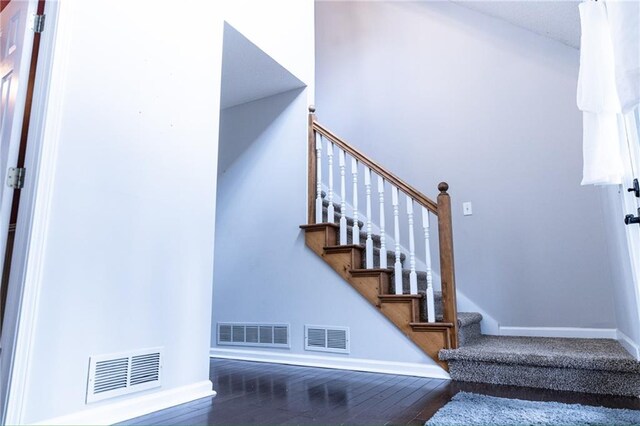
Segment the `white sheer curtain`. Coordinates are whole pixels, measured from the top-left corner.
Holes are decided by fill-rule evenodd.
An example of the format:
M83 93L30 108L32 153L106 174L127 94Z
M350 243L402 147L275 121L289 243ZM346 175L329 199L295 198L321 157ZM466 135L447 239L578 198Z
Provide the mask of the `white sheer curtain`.
M577 102L578 106L583 112L583 150L584 164L582 185L589 185L621 184L624 172L624 161L628 153L626 149L626 132L630 130L637 132L637 129L625 129L624 114L631 114L640 101L640 2L636 0L587 0L579 5L582 30L579 77L578 81Z

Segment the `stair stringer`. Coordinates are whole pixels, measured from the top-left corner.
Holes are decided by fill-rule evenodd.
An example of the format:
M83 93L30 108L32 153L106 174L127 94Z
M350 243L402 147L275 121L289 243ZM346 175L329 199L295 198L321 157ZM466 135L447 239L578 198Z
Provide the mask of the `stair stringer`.
M362 296L374 306L411 341L441 367L448 372L448 363L439 359L438 354L440 350L451 348L451 339L450 330L453 325L444 323L429 324L420 322L419 311L420 295L411 296L407 295L396 296L388 294L391 269L384 270L378 269L366 270L360 269L364 247L353 245L337 246L337 225L329 223L311 225L302 225L301 228L305 230L305 241L307 246L330 266Z
M500 325L498 321L484 309L479 306L476 302L467 297L459 285L456 290L457 306L459 311L464 312L477 312L481 314L483 319L480 325L483 334L492 335L500 335ZM432 271L433 281L435 290L440 290L441 286L441 279L438 265ZM426 271L428 269L424 260L417 255L415 259L416 265L416 270ZM371 221L372 233L380 236L380 229L376 221ZM395 247L395 240L392 235L387 234L386 239L387 247ZM359 211L359 220L366 224L368 220L367 214ZM348 211L353 211L353 206L349 200L344 200ZM408 255L409 251L401 242L400 249L403 254ZM338 194L334 194L334 202L337 203L343 201ZM322 188L325 194L329 191L327 185L323 183ZM339 213L336 213L336 217L339 217Z

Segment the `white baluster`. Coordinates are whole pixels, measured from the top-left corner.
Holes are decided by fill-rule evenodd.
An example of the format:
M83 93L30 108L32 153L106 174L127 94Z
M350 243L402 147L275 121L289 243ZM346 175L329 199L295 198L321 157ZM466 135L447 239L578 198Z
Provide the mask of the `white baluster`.
M410 294L414 295L418 294L416 269L415 250L414 225L413 199L407 195L407 209L409 232L409 238L410 272L409 278L410 284Z
M399 202L398 189L392 185L392 199L394 219L395 254L394 274L395 284L395 294L403 294L402 266L401 261L399 218Z
M378 188L380 208L380 237L381 241L380 254L380 268L385 269L387 268L387 255L386 246L385 223L385 219L384 192L385 194L384 185L384 179L380 176L378 176Z
M367 231L366 247L366 269L373 269L373 251L372 228L372 224L371 217L372 219L371 204L371 170L366 166L364 170L365 174L364 176L366 193L366 199Z
M352 172L353 186L353 217L352 238L352 242L355 246L360 244L360 230L358 224L358 164L357 160L354 158L352 158L351 168Z
M334 150L333 143L327 139L328 170L328 192L327 197L328 203L328 211L327 222L331 223L335 223L335 215L333 202L334 198L333 181L333 156Z
M339 162L341 182L341 216L339 224L339 234L340 232L339 243L341 245L347 245L347 222L345 214L346 210L346 189L345 166L345 152L339 148L338 154L339 158Z
M432 281L431 256L429 238L430 231L429 216L429 211L424 207L422 207L422 219L425 242L425 247L427 282L426 296L427 308L427 322L435 322L435 318L434 295Z
M316 156L317 164L316 171L317 169L316 184L316 194L317 192L315 211L316 223L321 223L323 222L322 218L323 214L322 191L322 134L319 139L316 133Z

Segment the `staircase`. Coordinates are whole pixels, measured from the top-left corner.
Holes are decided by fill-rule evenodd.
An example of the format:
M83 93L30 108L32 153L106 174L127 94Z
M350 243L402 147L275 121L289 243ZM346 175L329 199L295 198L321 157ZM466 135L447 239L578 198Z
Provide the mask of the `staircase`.
M381 236L372 234L373 244L373 268L366 269L366 246L353 244L353 219L348 217L348 245L338 245L339 231L339 224L327 222L327 207L329 203L323 195L323 219L321 223L300 226L305 230L307 246L322 258L366 299L376 307L411 340L444 368L448 368L448 364L438 358L440 349L457 347L454 343L453 333L457 329L459 345L472 341L480 336L480 323L482 316L477 313L458 313L458 319L455 324L443 321L443 309L442 292L434 291L434 312L437 322L427 322L428 315L425 297L427 286L427 271L417 271L418 294L409 294L409 277L411 270L402 269L401 294L397 294L393 268L380 268ZM387 253L387 263L392 263L396 260L394 253ZM360 230L360 238L366 241L366 233ZM401 263L406 262L406 254L401 254ZM341 206L335 206L337 213L341 213ZM360 228L364 225L361 221Z
M316 121L315 110L311 106L309 118L309 185L308 224L302 225L307 246L319 256L409 339L450 374L453 380L489 383L606 394L640 396L640 365L616 340L495 336L481 335L480 324L483 316L475 312L457 312L450 199L446 182L438 185L439 194L435 203L335 135ZM437 252L439 259L441 282L439 291L434 287L431 254L430 230L435 217L438 229ZM418 270L416 259L415 210L420 213L424 242L424 271ZM377 189L378 233L373 232L373 183L377 180ZM390 206L393 211L393 241L387 233L385 219ZM407 226L402 235L400 207L404 196ZM350 198L347 192L347 158L351 160ZM334 169L337 162L339 187L334 187ZM365 213L361 220L358 204L365 204ZM387 204L385 196L390 190L392 197L391 206ZM347 201L349 197L351 214L347 217ZM404 244L408 239L408 250L401 246L401 236ZM326 163L322 160L326 149Z

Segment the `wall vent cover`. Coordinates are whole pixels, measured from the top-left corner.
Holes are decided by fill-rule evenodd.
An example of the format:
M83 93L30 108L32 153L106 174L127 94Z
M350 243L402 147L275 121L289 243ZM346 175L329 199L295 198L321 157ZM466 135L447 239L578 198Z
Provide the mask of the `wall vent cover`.
M285 348L290 348L289 337L289 324L237 323L226 322L217 324L217 345L247 346L274 347Z
M316 351L342 353L350 353L350 345L349 328L347 327L319 326L305 325L305 350L312 351Z
M118 396L161 386L162 354L163 348L148 349L115 354L91 356L90 361L88 382L87 386L86 403L90 403Z

